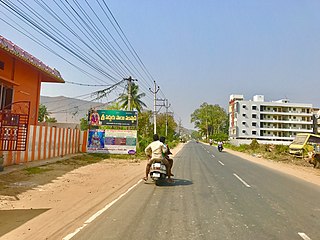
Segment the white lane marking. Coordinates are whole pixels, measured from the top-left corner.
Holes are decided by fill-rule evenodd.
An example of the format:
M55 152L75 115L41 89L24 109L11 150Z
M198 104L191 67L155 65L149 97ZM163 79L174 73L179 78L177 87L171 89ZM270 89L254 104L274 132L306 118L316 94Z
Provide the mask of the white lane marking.
M139 184L143 180L139 180L136 184L129 188L126 192L122 194L116 199L109 203L103 208L90 217L88 220L86 220L82 226L78 228L73 232L69 234L65 237L64 236L63 240L69 240L71 239L84 228L92 222L99 216L104 212L107 210L118 201L128 193Z
M310 238L304 233L299 232L298 234L301 235L299 236L305 240L311 240L311 238Z
M215 157L215 155L212 155L212 157Z
M210 154L210 151L208 151L206 152Z
M239 180L247 187L249 188L252 187L248 184L236 174L234 173L233 175Z
M224 166L224 165L225 164L220 161L218 161L220 164Z

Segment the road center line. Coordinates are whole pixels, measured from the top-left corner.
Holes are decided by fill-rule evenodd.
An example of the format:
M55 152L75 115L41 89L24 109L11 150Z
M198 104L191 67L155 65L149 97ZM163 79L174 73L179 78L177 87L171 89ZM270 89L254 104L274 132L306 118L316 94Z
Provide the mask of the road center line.
M236 174L234 172L233 175L247 187L249 188L252 187L248 184Z
M218 161L220 164L224 166L224 165L225 164L220 161Z
M88 220L86 220L82 226L78 228L73 232L69 234L65 237L64 236L63 240L69 240L71 239L84 228L88 225L104 212L107 210L118 201L128 193L139 184L143 180L139 180L136 184L129 188L126 192L122 194L116 199L109 203L103 208L90 217Z
M213 159L215 156L216 155L212 155Z
M311 238L310 238L304 233L298 232L300 233L298 233L301 238L305 240L311 240Z

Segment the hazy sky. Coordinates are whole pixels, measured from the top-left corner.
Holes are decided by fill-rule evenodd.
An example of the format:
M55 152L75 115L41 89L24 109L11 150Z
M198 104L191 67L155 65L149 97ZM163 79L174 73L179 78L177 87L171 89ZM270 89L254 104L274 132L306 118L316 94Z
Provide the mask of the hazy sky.
M268 0L264 1L248 0L105 0L108 6L153 79L146 77L142 80L131 71L122 70L124 77L131 75L136 78L143 91L147 93L145 100L151 110L153 105L152 94L147 89L152 86L154 78L160 87L159 98L168 98L171 105L170 111L174 111L176 120L181 119L184 127L193 128L190 119L190 114L204 102L227 107L230 94L243 94L247 100L256 94L265 95L265 100L276 100L288 97L292 102L311 103L316 107L320 107L320 5L319 0ZM3 3L0 3L0 34L18 45L49 65L59 70L66 81L95 84L95 80L88 77L55 55L44 49L8 25L4 20L16 26L11 20L19 21L3 7ZM56 96L62 95L72 97L102 89L75 85L67 84L43 84L41 95ZM33 34L49 44L54 50L77 64L76 60L69 58L67 54L38 34ZM29 5L45 18L50 19L45 11L30 0ZM98 6L95 0L87 0L94 9ZM123 88L112 93L106 101L112 99L111 95L123 92ZM110 74L121 81L121 73L119 76L111 71ZM116 37L120 46L126 50L125 44ZM106 22L101 10L95 12ZM83 7L87 6L85 0L79 0ZM22 1L11 1L20 7ZM43 1L54 6L54 1ZM110 24L108 28L116 36ZM67 17L61 15L61 18L67 21ZM30 29L21 23L24 29ZM105 82L112 84L107 78ZM51 20L52 25L57 24ZM31 33L36 32L30 28ZM60 27L61 31L67 31Z

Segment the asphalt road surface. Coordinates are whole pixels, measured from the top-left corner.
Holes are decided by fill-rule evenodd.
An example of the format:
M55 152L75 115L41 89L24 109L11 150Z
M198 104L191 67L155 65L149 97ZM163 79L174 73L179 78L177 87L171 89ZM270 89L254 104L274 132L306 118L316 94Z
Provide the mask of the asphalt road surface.
M256 164L225 152L218 152L216 147L190 141L174 158L174 165L175 183L157 186L150 181L146 184L141 182L126 194L112 204L86 224L65 239L101 240L106 239L118 240L167 239L175 240L188 239L205 239L268 240L275 239L320 240L320 190L317 186Z

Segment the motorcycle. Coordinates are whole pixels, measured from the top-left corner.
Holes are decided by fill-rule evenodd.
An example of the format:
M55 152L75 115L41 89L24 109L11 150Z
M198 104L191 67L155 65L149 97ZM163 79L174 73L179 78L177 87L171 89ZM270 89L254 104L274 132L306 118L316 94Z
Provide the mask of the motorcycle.
M222 152L223 148L223 146L222 145L218 145L218 151L221 152Z
M167 174L166 170L166 166L161 162L156 162L152 164L150 170L150 177L156 184L160 182L160 181L164 181L166 178Z

